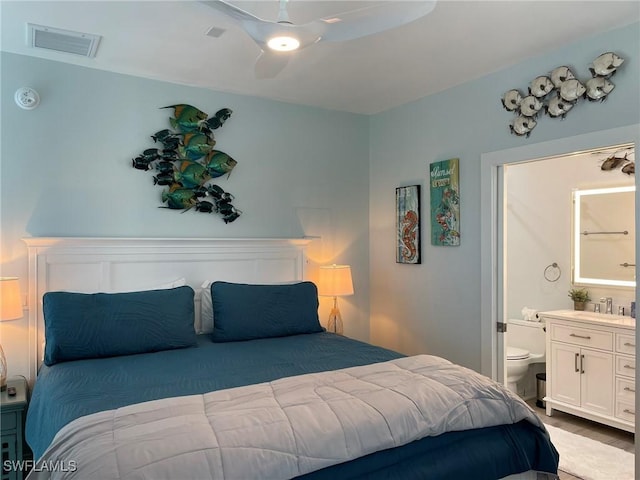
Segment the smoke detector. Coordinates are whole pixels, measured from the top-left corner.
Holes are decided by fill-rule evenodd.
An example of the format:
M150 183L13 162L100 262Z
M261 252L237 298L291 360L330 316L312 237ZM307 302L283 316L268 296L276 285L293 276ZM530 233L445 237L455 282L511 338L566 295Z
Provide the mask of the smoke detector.
M27 44L32 47L74 54L91 58L95 56L101 36L85 33L66 30L45 26L27 23Z
M37 92L33 89L29 87L22 87L17 90L14 97L16 104L21 108L27 110L33 110L38 106L40 102L40 98Z

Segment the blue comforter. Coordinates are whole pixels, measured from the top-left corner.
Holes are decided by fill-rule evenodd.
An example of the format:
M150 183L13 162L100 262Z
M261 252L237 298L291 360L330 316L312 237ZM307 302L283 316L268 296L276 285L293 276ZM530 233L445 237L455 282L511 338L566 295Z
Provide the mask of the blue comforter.
M27 419L26 437L36 459L41 456L59 429L76 418L99 411L166 397L196 394L227 388L274 380L282 377L368 364L403 357L398 353L329 333L313 334L227 343L212 343L208 336L200 336L197 347L126 356L65 362L41 369L32 397ZM496 478L531 469L556 472L558 457L545 432L525 422L516 424L428 437L403 447L376 453L360 459L308 474L313 478L353 478L368 475L378 478Z
M329 333L319 333L285 337L226 343L213 343L208 335L199 336L197 347L163 351L151 353L65 362L41 368L31 400L26 425L26 437L36 459L40 457L59 429L78 417L131 404L168 397L205 393L210 391L269 381L288 376L324 371L385 361L401 357L398 353Z

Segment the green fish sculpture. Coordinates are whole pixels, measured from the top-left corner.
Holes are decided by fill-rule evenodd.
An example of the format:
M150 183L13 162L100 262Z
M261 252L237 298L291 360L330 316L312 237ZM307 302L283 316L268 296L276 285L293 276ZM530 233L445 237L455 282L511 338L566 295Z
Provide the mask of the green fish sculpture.
M208 171L212 178L216 178L226 174L230 175L233 168L237 165L237 161L232 158L227 154L221 151L213 150L205 157L204 163Z
M166 208L173 209L182 209L187 210L193 207L197 202L195 194L193 190L189 188L184 188L179 184L173 184L168 191L163 191L162 196L162 201L168 203Z
M212 131L221 127L232 115L232 109L222 108L209 118L206 113L191 105L185 104L177 104L159 108L173 109L173 117L169 118L172 129L160 130L150 136L154 143L160 143L163 148L147 148L137 157L132 160L132 165L135 169L154 172L153 181L154 185L165 185L169 187L161 193L162 208L186 211L193 209L199 212L218 214L227 224L234 221L243 213L232 205L234 196L217 185L212 184L210 180L231 173L238 162L225 153L214 149L216 142Z
M206 129L216 129L221 127L225 122L231 115L233 111L228 108L224 108L217 111L215 115L209 118L205 121Z
M187 104L178 104L160 108L174 108L174 116L169 119L172 127L179 130L183 133L192 132L198 130L202 124L206 121L208 115L195 107Z
M180 164L178 170L174 172L174 177L175 181L181 184L185 188L193 189L194 188L203 185L204 183L212 178L206 167L199 163L187 160L183 160Z
M213 148L216 142L213 138L203 133L197 132L191 132L183 134L183 146L179 147L178 150L181 156L192 160L196 160L208 154Z

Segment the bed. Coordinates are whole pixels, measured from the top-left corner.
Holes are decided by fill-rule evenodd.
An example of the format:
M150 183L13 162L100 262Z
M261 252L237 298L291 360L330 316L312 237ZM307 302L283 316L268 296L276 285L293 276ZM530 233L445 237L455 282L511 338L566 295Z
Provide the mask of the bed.
M34 387L27 418L26 438L38 462L28 478L417 478L555 478L558 456L543 425L525 404L501 386L477 373L430 355L408 356L324 331L318 320L316 286L304 279L309 266L304 252L309 240L29 239L31 348L34 353Z

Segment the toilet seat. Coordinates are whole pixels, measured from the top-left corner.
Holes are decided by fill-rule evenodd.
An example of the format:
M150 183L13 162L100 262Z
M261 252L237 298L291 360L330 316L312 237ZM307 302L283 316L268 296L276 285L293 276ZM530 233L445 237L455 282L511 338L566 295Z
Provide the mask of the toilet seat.
M507 346L507 360L520 360L528 358L531 353L527 350L516 347L511 346Z

